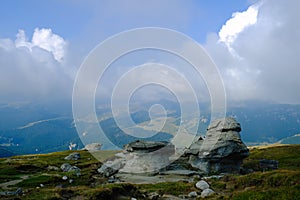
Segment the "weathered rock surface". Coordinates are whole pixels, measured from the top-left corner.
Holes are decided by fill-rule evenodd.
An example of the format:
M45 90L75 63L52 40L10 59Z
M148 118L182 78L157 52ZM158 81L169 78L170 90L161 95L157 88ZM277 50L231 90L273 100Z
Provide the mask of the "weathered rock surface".
M61 170L64 172L73 172L75 174L80 175L80 173L81 169L75 166L73 166L68 163L65 163L61 165Z
M66 160L77 160L81 158L80 154L77 152L73 152L75 153L72 153L64 158Z
M213 195L214 194L216 193L211 189L209 188L206 189L201 192L201 198L205 198Z
M148 141L138 140L133 142L132 142L124 146L124 150L128 152L134 152L147 153L152 152L164 147L169 143L167 142L158 142Z
M201 146L199 151L198 156L190 157L190 162L192 166L197 168L206 173L220 173L224 172L233 173L239 173L240 169L243 159L249 156L249 151L245 144L241 140L240 133L241 129L240 125L234 118L228 117L226 118L220 119L213 121L207 130L206 137Z
M22 188L19 188L15 191L8 191L0 192L0 195L5 196L20 195L24 192L23 191Z
M196 195L198 195L196 191L193 191L189 193L188 196L188 197L193 198L198 196Z
M97 171L104 176L109 177L117 173L131 173L152 174L169 175L174 174L188 176L194 175L198 173L198 175L226 173L239 173L243 159L249 156L249 151L246 146L241 140L240 134L241 128L240 124L233 118L228 117L213 121L208 128L205 139L199 136L194 138L194 142L187 148L180 152L184 153L178 158L178 152L175 152L175 146L170 143L164 142L158 142L138 140L130 143L124 146L124 151L116 155L115 158L103 164ZM207 186L201 188L202 191L210 187L206 182Z
M198 181L196 184L196 188L201 189L199 190L204 190L208 188L209 188L209 184L205 181L201 180L202 181Z

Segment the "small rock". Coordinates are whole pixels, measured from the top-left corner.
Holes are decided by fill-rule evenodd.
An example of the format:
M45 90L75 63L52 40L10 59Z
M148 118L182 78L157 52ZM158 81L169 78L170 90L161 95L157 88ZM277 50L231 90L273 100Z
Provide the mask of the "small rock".
M68 163L65 163L61 165L61 170L64 172L68 172L69 170L72 166Z
M152 200L158 200L160 196L158 193L154 192L148 194L148 198Z
M57 189L61 189L65 187L63 184L60 184L55 187Z
M73 179L69 179L69 183L71 184L75 181Z
M137 200L137 199L132 197L131 200Z
M81 169L75 166L71 166L71 168L69 168L68 172L76 172L77 173L81 171Z
M197 197L197 192L195 191L193 191L189 193L188 196L188 197L192 198Z
M75 153L72 153L64 158L66 160L77 160L81 158L80 154L77 152L73 152Z
M18 188L15 192L15 195L19 195L23 193L23 192L22 188Z
M203 190L201 194L201 198L205 198L210 196L216 193L212 190L213 189L208 188L204 190Z
M205 181L201 180L202 181L198 181L196 184L196 188L201 189L199 190L204 190L208 188L209 188L209 184Z
M67 176L63 176L62 178L63 180L67 180L69 178Z
M109 177L114 174L117 173L117 170L113 169L115 168L110 167L105 164L104 164L97 170L99 174L100 173L102 176Z
M81 172L79 171L80 172L76 172L76 176L78 177L81 176Z
M54 166L48 166L47 169L49 171L58 171L60 169L58 167Z
M74 175L75 173L78 177L79 176L82 174L80 173L81 169L75 166L71 166L70 164L66 163L62 164L61 167L62 171L67 172L74 172Z
M91 151L97 151L101 150L102 146L102 144L98 143L90 143L92 144L87 144L85 147L86 150Z
M44 184L40 184L40 187L43 188L44 186Z

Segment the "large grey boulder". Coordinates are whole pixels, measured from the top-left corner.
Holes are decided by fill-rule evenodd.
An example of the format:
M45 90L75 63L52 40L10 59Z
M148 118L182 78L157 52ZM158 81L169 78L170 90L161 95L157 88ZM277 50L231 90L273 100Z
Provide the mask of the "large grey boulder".
M233 173L239 173L240 169L243 159L249 156L249 151L245 144L242 141L240 136L241 126L235 119L230 117L225 117L227 118L217 119L211 123L207 130L206 137L201 146L198 156L193 158L190 162L193 167L197 167L202 171L206 173L220 173L224 172Z

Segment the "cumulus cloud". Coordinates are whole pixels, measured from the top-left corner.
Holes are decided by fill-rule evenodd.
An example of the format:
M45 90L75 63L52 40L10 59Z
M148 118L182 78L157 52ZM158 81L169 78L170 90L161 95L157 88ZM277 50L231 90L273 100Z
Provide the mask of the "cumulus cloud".
M220 69L223 76L229 98L237 100L244 99L252 99L269 100L284 103L300 103L300 92L295 92L300 85L300 81L299 77L300 72L298 55L300 51L299 34L300 36L300 25L298 8L300 7L300 2L292 0L284 1L275 0L273 1L261 1L257 4L248 8L245 12L234 14L232 18L227 21L218 34L210 34L205 45L205 46Z
M229 46L232 42L233 43L239 34L248 27L255 24L257 21L258 10L259 6L258 5L254 5L249 7L246 11L242 12L236 12L232 14L232 18L227 21L222 27L219 33L219 41L223 42Z
M15 40L16 47L27 47L31 52L33 47L38 47L52 53L55 59L59 62L61 62L64 57L66 43L64 39L58 35L54 34L51 29L47 29L41 28L43 29L36 28L34 31L31 43L27 38L24 30L19 30L16 41Z
M66 72L66 68L63 63L59 62L63 58L65 41L60 36L53 34L50 29L39 29L35 29L32 41L29 41L24 31L20 30L17 35L17 39L14 41L8 38L0 39L0 97L2 101L36 100L38 99L51 100L55 98L59 98L63 99L68 98L71 94L72 82L69 75Z

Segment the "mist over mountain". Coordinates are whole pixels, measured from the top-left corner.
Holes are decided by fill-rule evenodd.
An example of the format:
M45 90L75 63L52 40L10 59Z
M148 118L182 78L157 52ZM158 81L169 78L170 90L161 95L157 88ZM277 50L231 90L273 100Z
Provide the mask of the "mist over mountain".
M0 109L0 150L1 157L14 154L21 154L44 153L65 150L69 149L70 143L76 144L75 149L82 149L85 144L81 140L74 123L70 102L63 101L52 104L39 103L41 104L27 103L1 104ZM104 136L99 137L99 133L95 132L90 143L95 142L102 143L104 149L111 149L122 148L123 145L140 138L126 133L126 131L134 131L141 134L141 139L157 141L165 140L170 141L178 131L181 124L181 116L180 103L168 100L156 100L158 101L140 102L136 102L130 106L131 119L135 122L135 126L126 127L126 130L119 127L111 111L110 104L96 104L96 111L98 119L98 123L104 131ZM273 143L285 138L293 136L300 133L300 105L277 104L258 101L245 101L243 102L235 102L229 103L227 110L227 116L233 116L241 123L242 129L241 136L244 142L249 145L265 143ZM205 135L206 129L210 121L210 104L206 103L200 103L200 116L194 116L192 112L185 127L191 128L196 125L196 121L199 120L197 135ZM154 104L161 104L167 112L166 117L159 114L150 117L149 112L149 108ZM166 121L162 129L158 132L155 128L162 118L166 118ZM102 142L101 137L106 137L113 145ZM118 117L122 117L122 112L120 112Z

